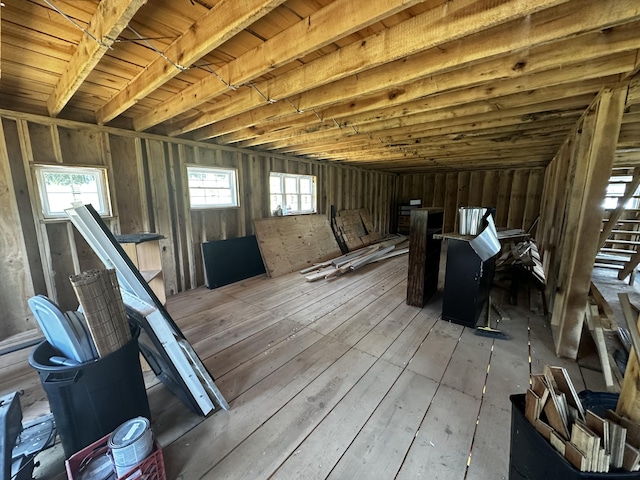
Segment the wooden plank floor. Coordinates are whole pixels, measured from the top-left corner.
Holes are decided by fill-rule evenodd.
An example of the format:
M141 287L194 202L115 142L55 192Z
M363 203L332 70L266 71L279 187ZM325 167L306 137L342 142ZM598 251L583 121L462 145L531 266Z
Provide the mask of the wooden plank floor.
M523 307L511 307L501 302L501 290L493 295L512 318L500 324L500 329L512 335L509 341L475 336L473 330L439 320L442 306L440 293L423 309L405 305L407 264L406 255L369 266L334 280L308 283L297 272L275 279L257 277L212 291L201 288L170 297L167 308L216 379L216 383L232 408L228 411L219 411L204 419L192 413L152 377L147 378L154 432L163 446L168 479L343 479L360 478L383 479L508 479L510 424L510 394L525 392L530 372L541 372L545 362L566 366L580 391L585 385L576 363L555 358L548 322ZM26 418L40 414L46 402L37 377L25 361L28 351L1 357L0 394L24 388L23 407ZM36 478L64 479L60 445L40 455Z

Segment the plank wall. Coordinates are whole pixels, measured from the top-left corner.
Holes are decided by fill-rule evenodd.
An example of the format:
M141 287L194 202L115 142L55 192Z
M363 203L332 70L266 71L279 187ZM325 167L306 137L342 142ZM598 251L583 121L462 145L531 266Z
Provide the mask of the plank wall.
M460 206L496 207L496 222L498 227L530 229L539 213L545 170L544 168L526 168L524 169L493 170L481 171L483 170L440 173L401 175L398 181L398 191L397 200L398 204L406 204L412 199L421 199L423 207L439 207L445 209L444 232L451 232L457 228L457 213Z
M3 273L0 277L0 304L3 314L0 324L0 340L10 335L35 327L27 306L27 299L34 294L46 294L66 309L76 309L77 301L67 276L87 269L100 267L100 263L84 240L67 220L44 221L33 171L33 164L50 164L106 167L113 215L107 222L114 233L156 232L166 236L160 243L167 296L205 284L200 245L204 241L227 239L254 234L253 220L270 216L268 179L270 171L316 175L318 213L327 215L332 204L337 210L365 208L371 212L375 227L382 235L389 232L396 179L395 175L274 155L262 155L252 151L232 148L6 111L0 111L0 198L4 210L0 222L0 259ZM237 168L240 204L237 208L190 210L185 176L187 164Z

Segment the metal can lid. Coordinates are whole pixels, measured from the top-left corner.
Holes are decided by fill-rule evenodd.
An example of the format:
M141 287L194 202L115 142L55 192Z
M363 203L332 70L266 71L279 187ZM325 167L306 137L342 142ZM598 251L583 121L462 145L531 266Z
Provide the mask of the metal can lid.
M82 469L80 473L80 480L106 480L115 479L115 472L113 462L107 453L96 457L89 461Z
M117 449L125 447L134 443L142 437L150 428L150 423L148 419L144 417L137 417L123 423L113 431L108 440L108 446L112 449Z

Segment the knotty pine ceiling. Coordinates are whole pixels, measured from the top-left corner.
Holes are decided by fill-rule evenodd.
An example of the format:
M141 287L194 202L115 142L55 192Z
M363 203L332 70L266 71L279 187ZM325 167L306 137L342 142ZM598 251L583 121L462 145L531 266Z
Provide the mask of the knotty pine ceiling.
M629 79L639 68L640 28L640 0L100 0L4 0L1 9L0 103L2 108L306 157L395 172L406 172L547 165L570 130L602 87ZM640 107L628 106L618 152L618 162L640 161Z

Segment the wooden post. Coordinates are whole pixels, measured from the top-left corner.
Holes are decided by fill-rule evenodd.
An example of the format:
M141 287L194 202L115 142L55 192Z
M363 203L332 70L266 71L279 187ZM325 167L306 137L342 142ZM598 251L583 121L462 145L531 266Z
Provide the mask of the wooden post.
M557 355L576 359L584 318L594 261L599 245L599 233L603 209L602 204L612 167L621 124L627 87L605 88L596 100L595 104L583 119L580 130L580 139L571 158L570 176L568 202L565 208L561 262L558 277L558 289L552 317L552 325L557 327L554 337Z

